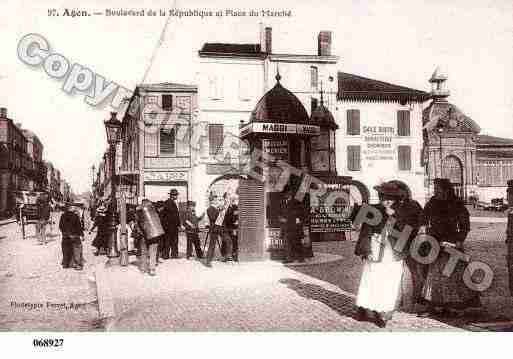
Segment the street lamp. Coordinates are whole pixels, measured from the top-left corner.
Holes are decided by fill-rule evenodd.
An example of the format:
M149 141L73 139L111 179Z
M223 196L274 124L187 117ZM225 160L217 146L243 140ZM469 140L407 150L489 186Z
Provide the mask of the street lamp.
M117 225L118 223L116 215L117 210L116 201L115 161L116 151L116 144L120 141L121 123L116 117L117 113L115 112L110 112L111 116L109 120L104 121L109 149L111 192L111 199L108 210L107 219L107 232L109 249L108 256L109 259L107 263L108 265L119 264L119 253L117 247Z

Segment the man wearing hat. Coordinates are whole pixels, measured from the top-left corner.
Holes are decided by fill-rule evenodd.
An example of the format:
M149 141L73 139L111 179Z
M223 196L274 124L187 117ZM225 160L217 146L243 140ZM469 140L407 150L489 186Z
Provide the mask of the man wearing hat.
M174 188L169 191L169 199L164 202L164 207L162 213L162 225L165 233L163 241L161 257L164 259L169 259L171 250L171 258L178 258L178 232L181 224L178 207L176 202L178 197L178 191Z
M82 251L83 230L79 216L74 212L71 204L66 202L65 211L61 216L59 224L59 228L62 234L62 241L61 245L63 258L62 263L63 268L70 268L71 266L77 270L83 270Z
M105 255L108 251L107 237L107 233L108 229L107 230L106 213L107 211L105 206L102 203L96 210L96 215L94 219L94 223L89 232L90 235L95 228L98 230L96 236L92 243L92 246L96 247L95 256L101 255Z
M283 192L285 199L280 217L280 221L282 224L281 236L285 239L286 245L286 257L283 263L290 263L296 260L300 262L304 262L304 257L302 239L304 236L303 226L304 220L304 207L301 202L294 198L295 192L291 185L286 185Z

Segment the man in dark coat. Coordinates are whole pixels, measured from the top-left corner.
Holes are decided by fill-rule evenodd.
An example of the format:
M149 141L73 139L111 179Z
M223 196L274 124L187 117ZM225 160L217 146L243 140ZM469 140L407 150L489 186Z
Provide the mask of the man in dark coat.
M209 221L209 227L208 238L209 238L205 264L209 267L211 266L211 262L213 258L215 250L216 243L219 243L219 239L222 232L222 228L216 224L220 213L217 202L218 200L216 196L211 194L210 198L210 205L207 209L207 214Z
M286 244L286 258L283 263L290 263L296 260L300 262L304 262L304 257L302 239L304 237L303 226L305 214L305 210L303 204L294 198L295 193L288 185L284 190L285 201L280 218L282 225L282 232L281 234L285 240Z
M239 213L238 206L236 203L236 199L235 197L231 199L231 203L227 210L224 223L226 234L231 241L232 253L232 257L234 261L238 261L238 221Z
M83 230L79 216L74 212L72 207L70 204L66 204L65 212L61 216L59 224L59 228L62 234L62 242L61 244L63 257L62 264L63 268L70 268L71 266L77 270L83 270L82 247Z
M201 247L199 236L199 223L204 214L201 216L197 216L195 208L195 202L191 201L187 201L187 210L185 214L185 225L187 241L186 252L186 258L188 259L192 256L193 246L195 247L196 257L200 259L203 258L203 253Z
M165 232L164 236L161 255L163 259L169 259L169 253L171 249L171 258L178 258L178 234L181 224L178 207L176 202L178 197L178 191L174 188L169 192L170 198L164 202L164 208L162 212L162 225Z

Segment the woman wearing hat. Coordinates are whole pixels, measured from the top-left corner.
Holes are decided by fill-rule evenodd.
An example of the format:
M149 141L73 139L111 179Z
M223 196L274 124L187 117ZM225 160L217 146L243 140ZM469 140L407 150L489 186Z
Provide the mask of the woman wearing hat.
M356 302L360 319L373 319L379 327L385 327L388 320L392 318L399 292L403 270L403 254L393 250L397 239L391 235L392 227L388 219L399 222L397 207L399 201L404 193L397 184L388 182L374 188L378 193L381 203L371 206L378 212L372 211L376 214L376 218L380 220L378 224L374 225L363 223L355 250L355 254L363 259L363 269Z
M436 260L429 265L428 273L422 294L428 305L427 313L438 314L460 314L464 309L481 306L478 294L467 287L462 279L467 264L462 261L458 262L453 272L448 276L444 274L444 269L449 261L450 255L444 248L451 247L463 252L463 243L470 229L469 214L462 201L455 197L453 186L448 179L435 179L435 195L428 201L423 212L423 223L426 227L427 234L433 237L440 243L441 249Z

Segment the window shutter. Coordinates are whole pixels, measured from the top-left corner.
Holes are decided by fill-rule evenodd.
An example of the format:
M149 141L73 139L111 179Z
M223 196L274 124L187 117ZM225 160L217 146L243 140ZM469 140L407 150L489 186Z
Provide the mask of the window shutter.
M311 87L316 89L318 86L318 68L314 66L311 66Z
M398 111L397 112L397 122L398 136L410 136L410 111L404 110L400 110Z
M175 129L173 128L162 128L160 131L160 153L163 154L175 154L176 149L175 146L176 145L175 140Z
M358 171L361 169L360 152L360 146L358 145L351 145L347 147L348 161L348 170L353 171Z
M209 135L209 154L211 155L215 155L222 151L224 149L222 148L223 142L223 125L221 124L210 124L208 129Z
M358 110L353 109L351 110L347 110L347 134L350 135L360 135L360 111Z
M172 111L172 95L164 95L163 93L162 98L162 109L166 111Z
M318 100L315 98L311 98L311 115L316 108L317 108L318 104Z
M411 170L411 150L410 146L398 146L398 158L399 170L403 171L407 171Z
M156 156L158 155L157 150L158 152L158 142L157 144L158 138L158 133L153 126L148 126L147 129L144 134L145 156Z

